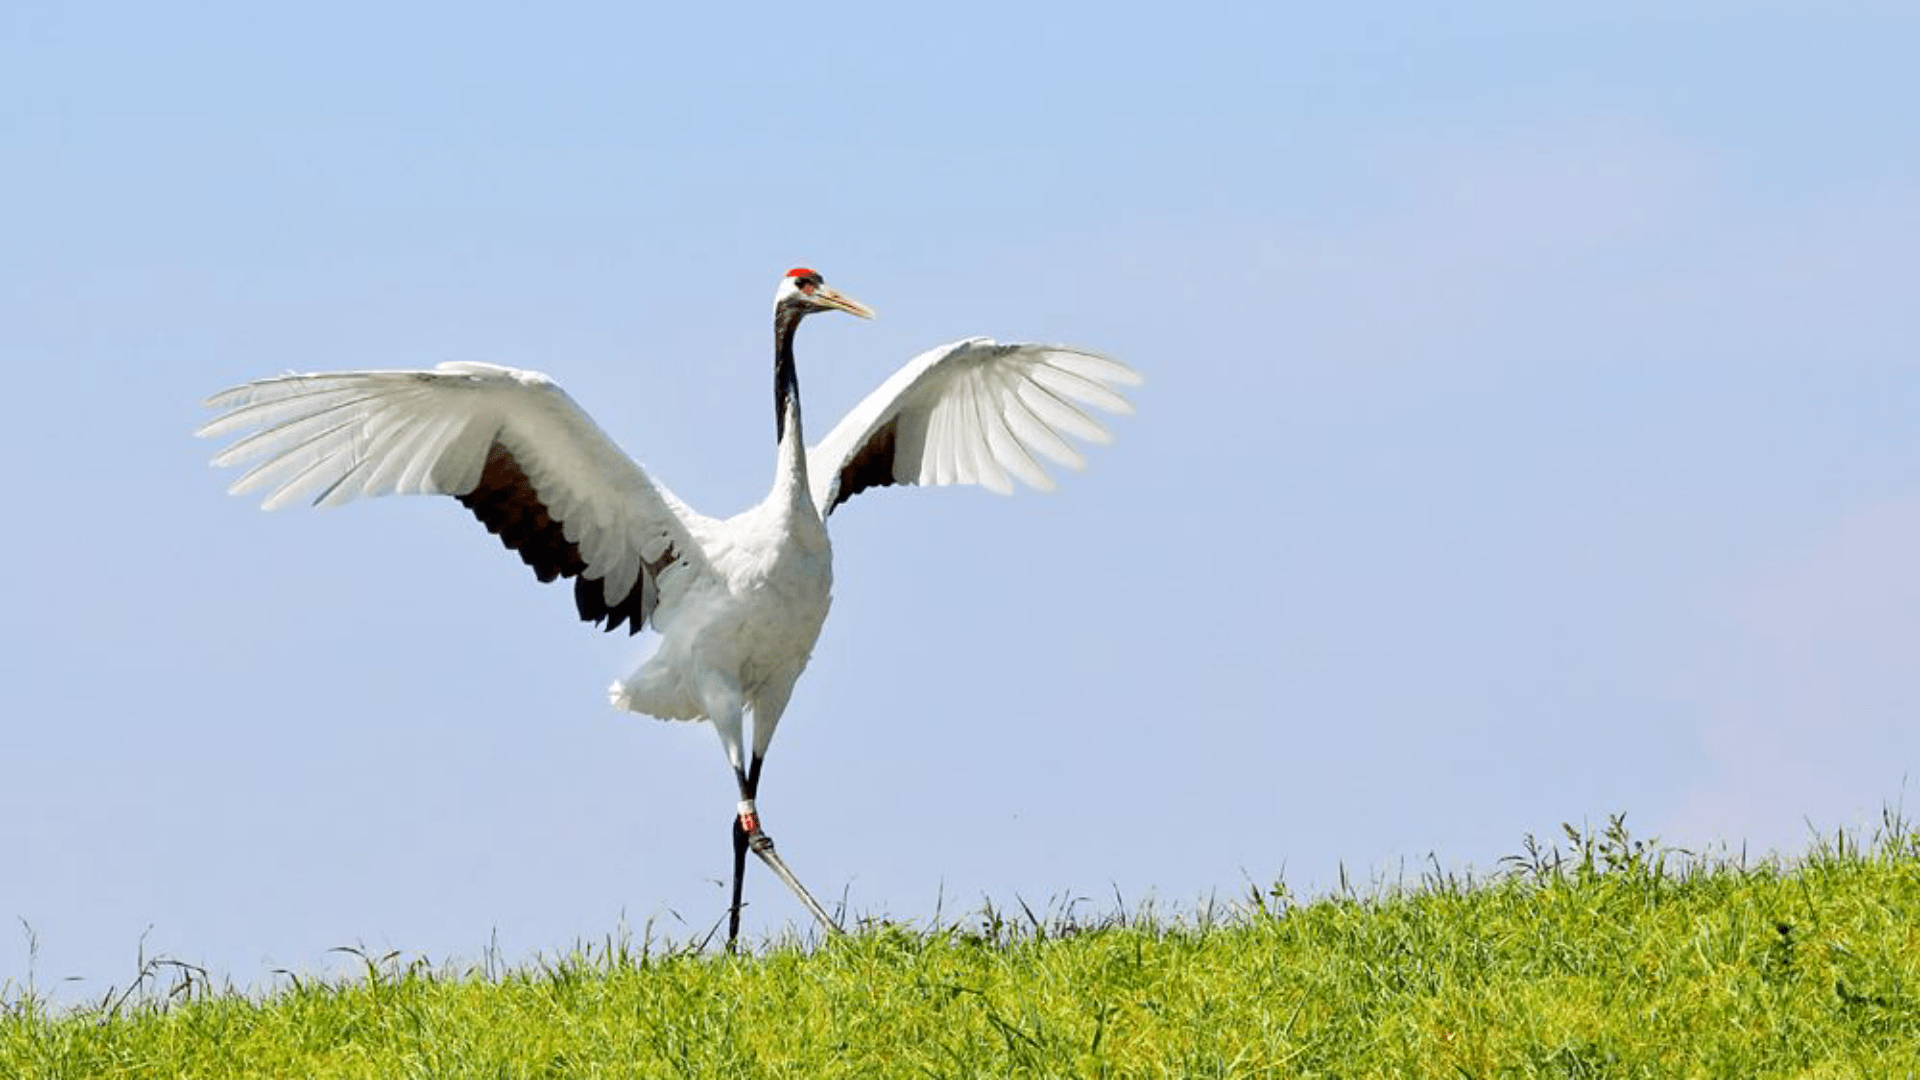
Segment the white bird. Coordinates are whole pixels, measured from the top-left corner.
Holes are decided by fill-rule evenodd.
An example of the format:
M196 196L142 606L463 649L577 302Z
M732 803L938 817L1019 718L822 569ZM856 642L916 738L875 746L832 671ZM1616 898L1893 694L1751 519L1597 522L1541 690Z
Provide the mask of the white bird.
M871 486L979 484L1006 494L1016 479L1043 490L1054 486L1040 459L1079 469L1085 460L1064 436L1100 443L1109 435L1082 405L1128 415L1131 404L1112 388L1141 382L1136 371L1110 358L1068 347L966 339L916 356L857 405L817 445L805 448L793 347L797 324L810 314L834 309L871 319L872 310L826 286L818 272L798 267L781 278L774 303L776 462L771 492L758 505L723 521L695 513L627 456L573 400L544 374L479 363L444 363L432 370L295 374L255 381L211 396L206 405L226 412L199 429L198 436L244 435L213 458L215 466L253 464L230 489L235 494L264 493L268 510L304 499L328 507L366 496L439 493L456 497L545 581L571 577L579 616L606 629L654 627L661 639L655 653L609 692L614 706L664 719L709 721L717 732L738 785L728 946L737 938L746 851L761 855L829 930L839 930L774 852L754 805L765 753L820 631L830 603L831 550L824 521L840 503ZM754 718L750 745L742 736L745 715Z

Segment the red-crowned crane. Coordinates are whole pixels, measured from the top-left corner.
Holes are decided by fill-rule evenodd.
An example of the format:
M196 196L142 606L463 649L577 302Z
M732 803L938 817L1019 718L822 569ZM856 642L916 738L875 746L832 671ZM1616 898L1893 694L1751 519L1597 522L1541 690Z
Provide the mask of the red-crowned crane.
M627 456L574 401L544 374L479 363L444 363L432 370L297 374L259 380L214 395L206 403L224 413L198 430L200 436L244 435L213 458L216 465L253 464L231 489L234 494L264 492L268 510L305 498L322 507L388 494L451 494L546 581L571 577L579 616L606 629L654 627L662 640L638 670L610 688L614 706L664 719L709 721L717 731L737 782L728 948L737 939L746 851L758 853L830 932L840 929L779 859L754 805L766 750L820 632L830 602L831 551L824 519L862 490L882 485L975 483L1005 493L1017 479L1040 489L1053 487L1040 458L1079 469L1084 460L1064 436L1104 443L1108 433L1081 406L1127 414L1132 407L1113 387L1139 384L1137 372L1112 359L1068 347L969 339L923 352L882 383L811 449L804 444L793 343L797 326L808 314L836 310L870 319L870 309L826 286L818 273L800 267L782 277L774 303L776 460L772 489L762 503L723 521L695 513ZM753 716L751 747L743 740L743 719Z

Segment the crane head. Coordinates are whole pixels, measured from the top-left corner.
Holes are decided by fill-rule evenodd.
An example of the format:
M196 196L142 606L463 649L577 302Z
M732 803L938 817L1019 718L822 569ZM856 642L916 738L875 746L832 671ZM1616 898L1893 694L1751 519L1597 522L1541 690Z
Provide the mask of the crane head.
M874 312L863 304L826 286L820 274L812 269L802 267L790 270L784 275L776 292L776 309L792 304L804 315L827 310L838 310L864 318L874 318Z

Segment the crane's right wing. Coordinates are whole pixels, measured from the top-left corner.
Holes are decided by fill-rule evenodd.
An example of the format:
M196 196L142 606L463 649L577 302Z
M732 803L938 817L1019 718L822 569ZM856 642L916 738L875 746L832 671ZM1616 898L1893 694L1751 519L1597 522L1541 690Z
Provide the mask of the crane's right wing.
M709 568L688 526L701 519L645 474L564 391L540 373L477 363L445 363L430 371L370 371L290 375L259 380L213 395L205 404L227 411L195 432L201 436L244 435L213 458L215 466L253 464L230 489L235 495L266 491L264 507L271 510L302 499L327 507L368 495L445 494L456 497L545 581L573 577L579 616L612 630L624 623L635 633Z
M1088 405L1121 415L1132 413L1132 405L1113 387L1139 385L1142 377L1130 367L1108 357L1065 346L998 342L976 337L931 349L908 362L853 408L820 442L807 451L813 501L823 519L853 495L876 486L979 484L1001 494L1012 492L1014 478L1046 491L1055 486L1039 458L1079 470L1086 460L1063 436L1102 444L1110 439L1105 427L1083 409Z

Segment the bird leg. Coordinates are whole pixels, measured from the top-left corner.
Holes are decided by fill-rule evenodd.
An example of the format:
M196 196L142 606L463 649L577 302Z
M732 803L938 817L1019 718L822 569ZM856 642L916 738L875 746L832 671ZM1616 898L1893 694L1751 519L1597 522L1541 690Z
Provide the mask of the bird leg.
M757 831L750 836L750 849L764 861L795 894L827 931L834 935L840 935L844 932L793 874L775 850L773 840L763 832Z
M731 905L729 910L728 933L726 948L730 954L735 951L740 921L746 855L749 847L749 834L739 817L733 817L730 822L733 846L733 867Z
M759 824L753 800L756 793L763 759L756 754L752 759L748 770L735 769L740 798L737 815L730 823L733 848L733 869L729 929L726 948L730 953L735 951L742 907L745 860L751 836L759 831Z
M733 881L727 947L729 952L735 950L741 911L746 852L750 850L771 868L830 933L841 934L841 929L799 881L777 853L772 840L761 828L754 800L759 781L762 759L757 755L751 759L749 770L735 770L741 799L731 826L733 845Z

